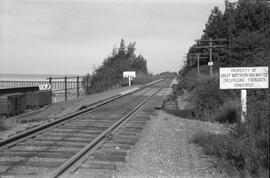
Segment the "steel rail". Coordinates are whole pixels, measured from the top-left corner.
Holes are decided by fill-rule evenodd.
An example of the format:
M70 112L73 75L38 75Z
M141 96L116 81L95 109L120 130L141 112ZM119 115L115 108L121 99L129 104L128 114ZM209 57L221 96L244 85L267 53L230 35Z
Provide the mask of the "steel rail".
M99 102L81 110L67 115L59 118L51 122L47 123L41 125L28 130L12 136L0 141L0 151L5 148L9 147L20 142L33 137L52 128L56 127L63 124L63 123L76 119L76 116L80 115L86 112L88 112L94 109L95 108L100 107L111 102L126 96L144 89L156 83L163 81L164 80L160 79L150 83L150 84L145 85L137 90L119 96L117 95L114 97L110 97L107 101L106 99Z
M124 116L118 121L109 128L103 132L97 137L87 145L80 151L71 158L58 168L54 171L54 172L50 177L54 178L58 177L68 170L71 166L75 163L88 152L104 138L110 133L119 127L123 122L127 120L132 116L151 98L162 89L165 85L164 83L164 85L160 87L160 88L134 108L134 109Z

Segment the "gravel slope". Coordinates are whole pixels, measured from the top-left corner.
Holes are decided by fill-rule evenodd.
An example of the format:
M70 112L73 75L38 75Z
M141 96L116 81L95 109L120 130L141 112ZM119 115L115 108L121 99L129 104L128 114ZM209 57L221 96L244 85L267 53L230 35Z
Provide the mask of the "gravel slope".
M141 139L137 144L135 149L131 150L125 166L119 169L119 173L115 177L172 177L195 178L221 178L228 177L227 175L218 171L214 166L215 159L203 154L201 148L189 142L192 135L199 131L212 131L216 133L225 132L225 130L222 125L180 118L166 113L162 111L159 111L156 116L153 116L151 122L149 122L145 129Z

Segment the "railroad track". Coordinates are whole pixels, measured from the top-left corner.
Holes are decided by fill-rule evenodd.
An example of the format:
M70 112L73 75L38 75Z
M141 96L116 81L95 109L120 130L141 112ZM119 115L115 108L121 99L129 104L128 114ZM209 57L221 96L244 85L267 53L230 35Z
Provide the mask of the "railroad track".
M150 113L154 111L154 107L162 102L163 94L159 94L164 86L169 84L165 81L159 81L140 90L126 95L110 99L110 100L101 102L96 105L65 117L59 119L51 123L46 124L9 138L0 142L0 175L5 176L22 176L26 177L30 176L39 177L58 177L62 175L74 174L80 169L91 171L94 169L116 169L117 164L124 161L128 149L138 138L136 137L150 117Z

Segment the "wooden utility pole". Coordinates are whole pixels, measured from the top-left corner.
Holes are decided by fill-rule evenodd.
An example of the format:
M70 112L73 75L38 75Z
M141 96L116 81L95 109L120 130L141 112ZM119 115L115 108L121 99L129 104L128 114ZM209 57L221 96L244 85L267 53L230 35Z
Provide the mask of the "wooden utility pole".
M213 72L213 63L212 59L213 53L213 48L223 48L227 46L225 45L213 45L213 42L225 42L228 40L226 39L215 39L209 38L209 40L195 40L195 41L200 43L201 42L205 42L209 43L209 46L205 45L207 46L197 46L194 48L208 48L209 50L209 61L208 65L210 66L210 75L212 78Z
M200 55L201 54L197 53L197 77L199 81L200 71L200 67L199 69L200 65Z
M210 38L209 43L210 43L209 52L210 50L209 55L209 60L210 64L209 62L210 68L210 77L212 77L213 71L213 67L212 69L213 64L212 59L212 49L213 47L212 42L212 38Z
M197 75L199 81L200 71L200 59L206 58L204 57L200 57L200 55L207 54L209 53L190 53L186 55L189 56L193 57L193 56L197 58Z

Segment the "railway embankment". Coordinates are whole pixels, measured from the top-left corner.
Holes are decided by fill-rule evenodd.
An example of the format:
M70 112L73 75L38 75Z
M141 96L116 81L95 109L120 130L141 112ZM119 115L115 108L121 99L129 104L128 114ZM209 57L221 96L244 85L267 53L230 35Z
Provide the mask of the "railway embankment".
M178 107L174 109L167 108L167 112L174 115L202 122L212 123L224 126L227 131L226 133L214 133L209 130L202 130L195 134L189 141L201 147L204 153L209 156L213 156L218 159L217 166L229 174L229 176L244 177L269 177L269 100L267 97L267 91L261 91L257 90L249 91L248 110L246 117L246 121L241 121L240 117L241 113L240 108L240 95L239 90L228 90L224 91L219 89L219 77L217 68L214 70L213 77L209 77L209 71L208 66L200 66L200 77L198 78L196 68L191 68L181 73L178 77L179 82L175 91L175 96L171 96Z
M56 177L62 174L71 173L77 170L86 170L91 173L94 170L101 171L101 169L106 172L108 168L115 168L120 163L125 161L125 153L129 151L128 146L134 145L140 137L140 133L148 119L155 110L154 107L162 101L165 92L164 85L168 86L168 81L159 81L149 86L143 87L135 92L132 92L136 89L130 89L130 94L104 101L64 117L59 118L54 121L29 130L1 141L1 175L27 177L34 174L38 177L45 175ZM78 163L84 163L85 158L88 164L75 164Z
M159 97L164 97L163 110L158 110L152 111L157 104L149 105L150 108L144 107L142 111L137 113L134 117L135 120L131 122L128 130L124 130L124 136L119 134L110 135L108 143L89 158L71 177L88 177L94 170L99 173L94 175L94 177L114 176L119 177L172 177L176 176L181 177L239 177L238 170L233 166L229 168L221 162L219 157L213 153L218 148L222 147L227 148L223 141L232 130L232 125L216 122L212 122L198 119L198 113L196 113L196 108L193 91L196 87L195 83L187 82L188 86L184 88L180 87L183 83L174 80L169 88L165 88L158 93L156 102L160 100ZM89 104L90 105L96 102L95 97L100 100L131 92L141 86L135 86L131 88L124 88L120 91L112 91L100 93L100 96L90 95L88 99L83 101L79 100L65 102L47 108L40 112L28 118L28 125L24 129L31 126L30 124L44 122L57 118L79 109ZM149 92L140 92L134 96L149 95ZM110 117L115 114L109 113ZM20 129L13 129L18 132ZM101 117L98 113L96 117ZM87 121L82 118L82 122ZM129 147L120 147L129 145ZM132 130L132 134L128 131ZM15 133L8 133L11 135ZM42 119L43 117L48 119ZM74 144L69 142L68 144Z
M129 87L124 87L93 94L78 98L73 99L66 101L54 103L39 110L9 118L2 122L3 126L5 129L0 132L0 139L3 139L15 134L37 126L42 124L53 120L67 115L75 112L81 109L92 105L96 103L104 100L131 92L139 89L143 85L136 85Z
M149 108L146 106L140 111L130 120L133 124L136 123L136 128L134 125L128 129L133 131L124 131L124 136L121 129L117 132L122 134L113 135L107 143L93 155L84 162L81 167L67 177L70 177L146 177L229 177L226 173L216 167L216 158L205 154L200 147L189 141L192 137L201 131L211 131L211 133L224 133L228 131L224 126L217 123L213 123L187 119L185 116L179 117L159 109L152 111L154 105L149 105ZM164 88L158 95L164 97L163 107L167 107L166 104L170 103L174 94L174 88L177 83L175 79L168 88ZM190 109L191 104L189 101L191 95L187 92L183 92L180 96L175 98L178 105L176 110L181 109L181 110ZM121 147L117 139L121 136Z
M198 177L211 178L218 177L222 178L226 177L230 177L222 168L217 167L218 161L214 156L210 156L206 154L201 147L191 142L193 137L202 132L208 132L214 134L224 134L228 132L227 127L219 123L205 122L194 119L192 116L193 103L191 101L191 94L186 89L180 92L176 90L177 81L175 80L169 89L163 103L163 110L157 110L151 116L150 122L148 122L143 131L138 142L135 146L129 153L126 160L126 164L118 170L115 177Z

